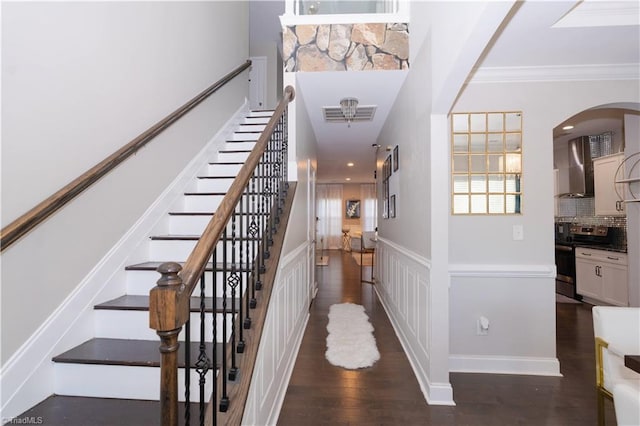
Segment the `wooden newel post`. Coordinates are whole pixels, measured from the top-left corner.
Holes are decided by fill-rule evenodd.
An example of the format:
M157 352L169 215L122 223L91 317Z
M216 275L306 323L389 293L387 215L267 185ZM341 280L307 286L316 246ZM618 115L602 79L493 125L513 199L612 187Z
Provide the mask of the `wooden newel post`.
M159 349L161 354L161 374L160 389L161 425L166 426L178 426L178 350L179 346L178 336L184 323L182 319L184 315L179 311L179 292L182 286L182 280L178 274L182 268L178 263L168 262L159 266L157 270L162 276L157 282L157 286L151 290L149 302L150 316L150 328L155 329L161 340Z

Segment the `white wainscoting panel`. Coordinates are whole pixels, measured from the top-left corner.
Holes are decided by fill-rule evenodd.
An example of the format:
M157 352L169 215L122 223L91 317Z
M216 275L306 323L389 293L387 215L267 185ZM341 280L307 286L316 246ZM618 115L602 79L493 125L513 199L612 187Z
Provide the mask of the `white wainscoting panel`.
M559 362L556 356L556 336L555 265L485 265L451 264L449 271L451 278L450 299L450 350L449 363L451 372L464 372L560 376ZM479 333L477 323L481 316L489 320L489 328L486 334Z
M375 289L388 315L413 368L426 399L430 404L453 405L452 390L450 383L434 383L429 379L430 337L432 326L430 311L431 303L430 262L426 259L383 238L378 239L376 255L377 273Z
M308 252L309 243L305 242L290 253L281 258L279 269L276 275L262 337L243 418L242 425L275 425L281 408L309 316L310 295L309 268Z

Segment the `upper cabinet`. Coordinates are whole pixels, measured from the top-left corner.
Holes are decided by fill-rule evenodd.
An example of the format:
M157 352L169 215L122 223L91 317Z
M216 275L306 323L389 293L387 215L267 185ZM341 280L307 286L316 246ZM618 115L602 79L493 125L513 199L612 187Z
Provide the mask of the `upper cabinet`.
M616 184L616 176L619 178L624 176L624 153L593 159L594 173L595 215L600 216L625 215L624 188L622 184Z

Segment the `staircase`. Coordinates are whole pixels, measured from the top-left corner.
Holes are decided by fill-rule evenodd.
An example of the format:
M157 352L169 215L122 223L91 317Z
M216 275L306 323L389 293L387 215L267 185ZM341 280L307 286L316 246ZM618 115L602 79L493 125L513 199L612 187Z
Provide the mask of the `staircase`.
M46 400L24 413L19 417L42 418L44 424L67 425L145 425L158 423L160 368L159 338L149 326L149 293L160 276L156 270L161 263L169 261L184 262L192 250L271 116L271 111L250 112L218 154L216 162L210 162L168 214L168 235L150 235L148 243L148 261L132 264L126 267L126 294L94 306L94 338L54 357L55 394ZM216 315L219 325L226 314L226 332L217 326L217 342L222 341L222 335L231 336L231 305L235 304L234 312L238 311L240 302L237 298L223 309L221 294L214 294L213 286L208 282L204 289L205 319L205 333L212 334L212 316ZM191 297L191 336L200 334L200 297ZM179 395L184 401L184 344L180 345ZM198 374L192 369L190 395L198 395ZM198 355L198 342L192 342L190 353L193 366ZM208 372L206 395L211 394L212 373L212 369ZM207 270L212 271L215 265L209 263ZM184 330L180 335L180 342L184 340ZM240 240L249 238L241 234Z

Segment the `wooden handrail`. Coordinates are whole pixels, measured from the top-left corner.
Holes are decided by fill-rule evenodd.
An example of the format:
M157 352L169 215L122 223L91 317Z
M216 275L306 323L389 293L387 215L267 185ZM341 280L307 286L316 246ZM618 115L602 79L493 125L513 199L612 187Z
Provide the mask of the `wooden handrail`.
M218 90L235 77L251 66L251 60L247 61L226 75L193 98L105 159L12 222L0 231L0 253L77 196L136 152L163 131Z

